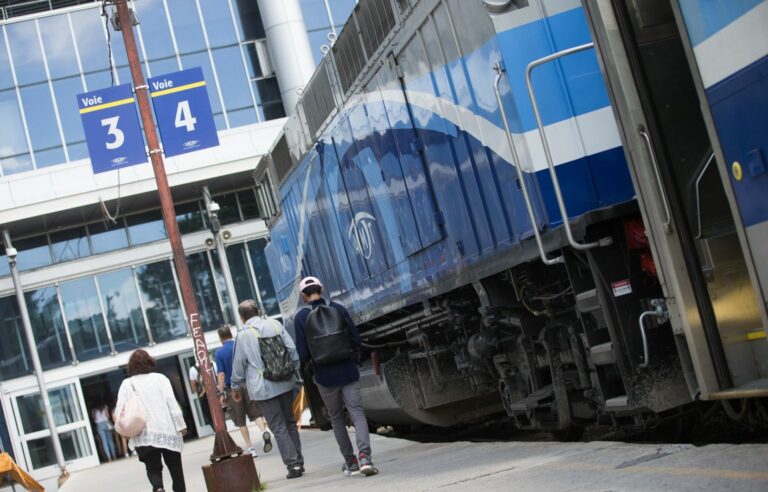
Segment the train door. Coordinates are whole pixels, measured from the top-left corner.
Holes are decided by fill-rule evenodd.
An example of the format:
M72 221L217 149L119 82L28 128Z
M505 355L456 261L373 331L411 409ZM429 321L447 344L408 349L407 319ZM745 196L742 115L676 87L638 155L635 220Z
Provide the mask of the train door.
M584 0L583 4L593 32L616 114L621 124L622 135L638 197L661 276L674 330L684 336L696 382L689 378L694 392L698 391L703 398L715 397L724 390L752 385L767 375L761 361L761 348L750 334L762 331L764 327L731 207L718 168L717 155L707 130L690 65L670 0Z

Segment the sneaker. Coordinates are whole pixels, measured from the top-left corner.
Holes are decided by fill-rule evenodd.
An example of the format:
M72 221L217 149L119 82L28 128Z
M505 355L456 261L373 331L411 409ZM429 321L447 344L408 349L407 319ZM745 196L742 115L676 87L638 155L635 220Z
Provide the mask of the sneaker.
M302 476L303 474L302 466L298 465L287 466L288 470L288 473L286 477L288 479L298 478Z
M357 457L352 457L351 460L345 462L342 466L342 471L348 476L359 473L360 472L360 468Z
M378 470L374 467L370 457L369 457L362 453L360 453L358 462L359 464L359 468L361 473L367 476L370 476L378 473Z
M253 446L250 447L244 450L244 453L248 453L251 454L252 457L257 457L257 451L255 447Z
M272 449L273 447L271 441L271 436L269 432L265 431L262 436L264 441L263 450L264 453L269 453Z

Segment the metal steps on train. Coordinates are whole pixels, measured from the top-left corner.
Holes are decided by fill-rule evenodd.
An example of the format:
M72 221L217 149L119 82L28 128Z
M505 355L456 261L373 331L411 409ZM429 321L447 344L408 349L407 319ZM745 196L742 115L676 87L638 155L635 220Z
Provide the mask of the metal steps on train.
M616 364L616 359L613 350L613 342L606 342L589 348L591 357L595 365L600 366L612 364Z
M551 384L532 393L523 399L509 405L509 409L514 412L527 412L539 406L541 401L553 396L553 389Z

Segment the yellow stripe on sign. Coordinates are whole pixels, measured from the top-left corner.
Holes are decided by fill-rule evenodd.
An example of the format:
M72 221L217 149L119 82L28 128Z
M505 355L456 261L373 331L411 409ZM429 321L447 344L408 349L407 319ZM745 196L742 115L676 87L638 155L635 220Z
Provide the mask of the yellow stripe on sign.
M79 110L80 114L83 114L114 107L133 103L135 99L133 97L119 100L94 106L87 107Z
M747 334L747 339L751 341L763 339L766 339L766 333L763 331L756 331L748 333Z
M197 82L177 87L166 89L159 91L151 93L152 97L159 97L165 95L179 92L199 87L202 87L206 85L205 81L199 81Z

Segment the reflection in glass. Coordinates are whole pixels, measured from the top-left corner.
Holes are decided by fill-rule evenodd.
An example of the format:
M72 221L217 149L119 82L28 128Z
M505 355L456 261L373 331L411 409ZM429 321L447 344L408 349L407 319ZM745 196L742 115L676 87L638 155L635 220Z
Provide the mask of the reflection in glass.
M79 76L75 76L59 80L53 81L53 88L61 120L64 136L67 143L81 142L85 140L84 134L78 107L74 102L76 99L77 94L84 92L82 81ZM74 160L73 156L70 155L70 159Z
M174 57L169 57L161 60L151 61L149 62L151 71L153 77L174 72L179 70L177 59Z
M285 117L285 112L280 95L280 89L276 77L269 77L271 78L259 79L254 82L259 103L259 108L262 116L262 120L270 120Z
M10 267L8 262L7 257L4 252L4 247L0 244L0 276L6 275L10 275Z
M208 331L217 329L224 324L224 320L217 296L217 291L206 253L202 252L187 256L187 261L198 306L200 313L200 320L204 330Z
M0 28L0 67L4 67L0 71L0 89L5 89L14 86L11 70L7 67L10 67L9 60L4 37L2 34L2 28Z
M75 46L70 32L68 19L66 15L51 15L53 16L42 17L38 19L41 36L43 40L48 68L52 79L56 79L70 76L79 75L79 70L75 50Z
M149 324L156 342L161 342L185 336L187 329L170 263L165 261L136 267L136 274L144 306Z
M175 207L180 231L183 234L201 231L205 226L202 213L198 202L189 202Z
M16 92L15 90L0 91L0 117L2 121L2 131L0 131L0 158L3 174L8 175L33 169L27 144ZM0 69L0 75L7 70Z
M251 102L248 108L231 111L227 113L231 128L257 123L257 110L253 106Z
M226 249L226 254L229 265L238 302L248 299L257 299L250 272L246 255L244 244L241 243L228 246Z
M235 33L230 10L227 5L227 2L219 0L199 0L200 7L206 28L209 42L212 47L216 47L234 44L238 42Z
M331 0L330 3L332 19L334 25L344 25L350 16L356 4L356 0Z
M79 406L74 385L69 385L47 390L56 426L61 426L82 421L83 416ZM43 403L39 392L16 397L24 435L48 429Z
M178 48L181 53L188 53L206 49L204 38L197 10L190 0L167 0L169 11L173 12L172 21L173 28L177 43ZM210 80L206 76L206 80ZM183 68L190 68L186 66Z
M212 51L219 77L219 82L227 111L249 108L254 117L249 123L256 123L256 114L253 108L253 102L250 91L248 87L249 81L244 68L239 46L234 46L217 49Z
M88 229L90 234L93 253L98 254L128 247L128 239L122 221L119 220L117 225L111 224L97 223L89 224Z
M50 248L48 242L47 236L38 236L36 237L20 240L14 242L14 247L19 251L16 259L18 270L23 271L50 265L52 261Z
M167 236L161 213L159 209L150 211L125 217L128 225L128 232L132 246L162 240L167 238Z
M253 189L249 189L238 192L237 194L240 205L241 212L244 220L252 219L261 217L255 193Z
M12 58L17 79L19 85L24 85L36 83L46 80L46 76L42 53L34 20L30 21L12 23L5 26L8 36L8 42L11 49Z
M117 351L131 350L148 344L148 338L134 279L130 268L111 272L97 276L97 280L102 297L103 303L114 345Z
M270 274L266 256L264 251L268 241L264 238L260 238L247 243L259 289L263 305L266 313L270 316L280 314L279 306Z
M16 305L15 297L0 298L0 336L2 340L0 344L0 379L7 380L27 374L32 371L21 321Z
M48 84L44 83L20 88L20 92L33 149L36 151L35 160L38 168L59 164L65 161L62 144L54 114L54 109Z
M71 355L68 345L55 287L46 287L34 291L25 293L25 297L38 351L43 369L50 369L71 362Z
M211 252L211 256L216 283L218 287L224 311L225 323L234 324L234 321L232 317L232 305L224 276L221 269L220 262L217 250L213 249Z
M60 287L61 296L70 333L78 360L83 361L110 354L110 348L99 301L93 278L85 278L68 282L62 283Z
M236 197L234 193L230 193L228 194L220 195L213 197L213 200L220 206L219 217L221 224L232 224L241 221L241 220Z
M140 23L141 35L149 60L154 60L171 56L175 56L169 27L162 0L143 0L134 4L135 11ZM155 73L153 69L153 75L159 75L167 72L159 72Z
M103 21L100 15L99 9L93 8L81 10L68 14L71 19L77 47L80 57L84 72L88 73L108 69L109 64L108 51L106 41L103 30ZM104 87L110 84L102 85L91 85L89 81L88 86L90 91Z
M91 252L85 227L79 227L52 233L51 232L50 237L54 263L72 260L90 256Z
M329 19L324 0L300 0L301 9L303 14L306 28L309 31L320 29L327 28L331 25L331 21Z
M257 39L262 39L266 37L257 3L250 0L231 0L230 3L234 9L235 17L240 23L239 29L241 37L241 41L245 41Z

